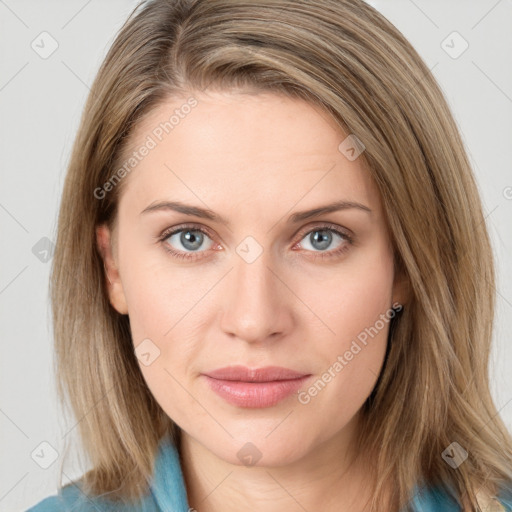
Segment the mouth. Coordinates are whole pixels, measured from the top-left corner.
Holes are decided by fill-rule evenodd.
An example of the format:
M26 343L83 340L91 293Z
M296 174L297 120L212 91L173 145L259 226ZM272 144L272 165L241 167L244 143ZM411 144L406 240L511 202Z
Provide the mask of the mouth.
M238 407L251 408L259 408L270 407L275 405L299 390L312 375L281 367L270 367L251 369L241 366L232 366L212 371L202 375L211 389L227 402Z

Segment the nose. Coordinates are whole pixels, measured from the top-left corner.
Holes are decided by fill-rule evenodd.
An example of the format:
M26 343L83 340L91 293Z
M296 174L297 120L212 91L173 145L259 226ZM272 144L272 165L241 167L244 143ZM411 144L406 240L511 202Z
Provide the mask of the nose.
M234 268L226 277L221 325L223 331L232 337L236 337L249 343L264 343L268 340L275 340L290 331L293 323L292 298L290 292L271 267L265 252L255 261L248 263L234 254Z

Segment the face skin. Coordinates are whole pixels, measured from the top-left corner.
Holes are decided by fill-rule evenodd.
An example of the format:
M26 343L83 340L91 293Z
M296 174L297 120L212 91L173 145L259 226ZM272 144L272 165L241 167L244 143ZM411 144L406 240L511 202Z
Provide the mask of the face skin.
M128 314L135 348L144 340L161 353L150 365L139 364L147 385L163 409L182 429L183 468L190 502L199 512L242 510L362 510L366 500L364 470L359 462L347 471L359 420L358 412L374 387L383 364L389 325L388 321L358 352L308 403L301 403L295 393L272 407L250 409L229 404L210 389L201 373L237 363L253 369L274 364L313 375L306 390L343 356L362 331L374 325L397 302L402 303L402 291L393 272L393 256L379 195L360 157L351 162L337 148L346 136L323 111L303 101L267 93L210 92L193 94L199 104L129 173L120 201L115 243L111 244L109 230L99 226L96 237L108 271L110 300L119 313ZM132 135L132 149L139 148L154 129L187 100L174 97L142 121ZM229 221L229 227L217 221L166 210L140 214L146 207L161 201L176 201L210 210ZM359 202L372 211L353 208L327 213L291 224L287 218L294 213L327 205L340 200ZM206 230L203 239L184 246L179 233L159 242L161 233L182 225ZM248 235L263 252L250 264L236 250ZM262 455L254 466L246 466L236 453L250 441ZM196 257L187 261L171 255L164 246ZM326 223L353 237L353 243L326 228Z

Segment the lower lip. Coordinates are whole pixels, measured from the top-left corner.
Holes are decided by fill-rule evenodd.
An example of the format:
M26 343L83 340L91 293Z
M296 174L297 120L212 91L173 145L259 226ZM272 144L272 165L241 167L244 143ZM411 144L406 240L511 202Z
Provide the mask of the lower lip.
M250 382L234 381L215 379L205 375L208 383L212 390L231 404L239 407L252 408L259 408L270 407L278 403L285 398L299 390L310 376L306 376L295 379L266 382Z

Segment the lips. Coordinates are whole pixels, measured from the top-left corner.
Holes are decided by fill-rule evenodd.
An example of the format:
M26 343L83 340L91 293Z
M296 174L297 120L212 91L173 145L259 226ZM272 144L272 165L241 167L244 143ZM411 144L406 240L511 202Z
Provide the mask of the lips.
M238 407L253 408L271 407L298 391L312 375L281 367L270 367L251 369L241 366L232 366L211 371L202 375L211 389L227 402Z
M274 366L269 366L261 368L251 369L243 366L237 365L214 370L206 373L207 376L221 380L225 380L247 382L267 382L284 380L297 379L305 376L309 374L282 367Z

